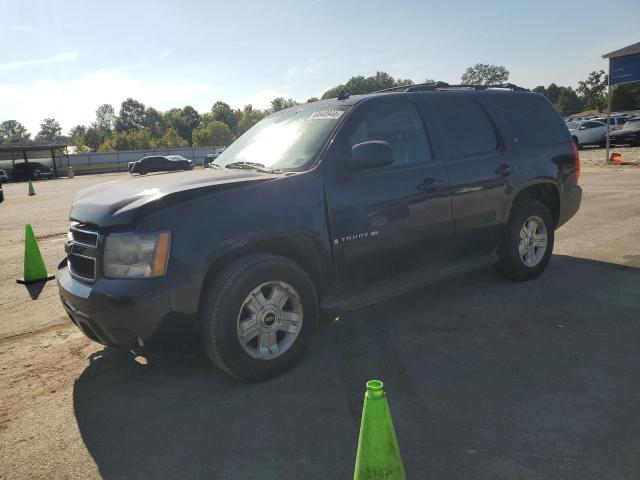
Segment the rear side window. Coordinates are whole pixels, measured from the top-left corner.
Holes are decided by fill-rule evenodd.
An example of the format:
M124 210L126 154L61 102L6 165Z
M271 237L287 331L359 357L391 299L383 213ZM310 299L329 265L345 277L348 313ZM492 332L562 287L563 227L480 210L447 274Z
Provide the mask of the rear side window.
M514 131L519 144L526 147L533 147L569 141L566 135L565 127L557 116L551 105L545 99L530 95L513 95L506 94L493 96L493 100L504 116ZM570 128L576 128L580 125L570 121L566 126Z
M496 150L498 146L498 140L492 122L480 104L471 98L442 95L436 97L433 102L437 112L439 121L443 129L446 144L452 158L461 158L489 153Z

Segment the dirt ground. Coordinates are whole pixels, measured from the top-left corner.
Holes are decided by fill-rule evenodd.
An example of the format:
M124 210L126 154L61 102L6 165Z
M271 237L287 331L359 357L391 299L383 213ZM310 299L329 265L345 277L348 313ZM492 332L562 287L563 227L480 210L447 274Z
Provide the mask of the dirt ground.
M137 357L89 342L68 322L51 281L38 293L15 283L22 270L24 223L32 223L50 274L63 257L69 207L75 192L94 183L127 178L127 174L99 175L33 183L38 195L28 198L26 184L6 184L0 219L0 478L305 478L348 477L352 475L364 382L379 377L385 384L409 478L550 478L611 479L636 478L640 467L640 361L640 241L640 169L632 167L596 167L595 153L582 149L584 198L580 213L556 233L555 255L546 273L533 282L511 283L484 269L347 315L321 326L312 347L298 367L269 383L248 384L234 381L214 370L199 354Z

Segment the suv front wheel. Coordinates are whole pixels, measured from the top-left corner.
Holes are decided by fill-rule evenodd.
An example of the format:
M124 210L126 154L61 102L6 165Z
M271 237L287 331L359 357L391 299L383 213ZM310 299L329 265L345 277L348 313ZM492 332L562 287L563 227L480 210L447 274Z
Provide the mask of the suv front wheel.
M554 223L549 209L539 201L531 199L520 202L515 206L507 227L504 240L499 252L498 269L512 279L521 281L532 279L538 276L544 271L550 260L554 243Z
M304 270L286 258L270 255L251 255L231 264L222 271L218 277L203 290L204 299L200 314L201 337L207 355L219 368L235 377L253 380L259 380L272 377L291 367L301 357L315 328L318 316L318 302L314 284Z

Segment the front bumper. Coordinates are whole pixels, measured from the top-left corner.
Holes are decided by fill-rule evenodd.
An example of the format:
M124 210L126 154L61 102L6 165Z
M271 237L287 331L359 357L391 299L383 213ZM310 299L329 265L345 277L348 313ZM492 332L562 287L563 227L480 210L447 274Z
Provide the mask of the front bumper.
M84 283L72 277L64 260L58 267L57 282L62 303L73 322L90 339L107 346L123 347L129 349L142 347L152 349L182 342L187 339L192 340L195 332L195 319L184 316L175 310L172 299L172 291L166 278L156 279L99 279L93 284Z

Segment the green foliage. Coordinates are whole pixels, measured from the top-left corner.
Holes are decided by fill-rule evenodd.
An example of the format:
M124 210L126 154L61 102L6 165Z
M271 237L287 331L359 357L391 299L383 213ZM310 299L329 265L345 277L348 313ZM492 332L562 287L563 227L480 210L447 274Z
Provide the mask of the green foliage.
M235 137L229 128L223 121L213 120L211 122L202 125L193 131L193 146L229 146L235 139Z
M582 100L571 87L559 86L552 82L548 87L538 86L533 89L534 92L546 96L549 100L561 114L572 114L582 111L584 106Z
M558 87L560 88L557 102L554 105L558 111L564 114L570 114L579 112L585 109L584 107L582 99L580 99L575 91L570 87Z
M146 112L144 104L131 98L129 98L122 102L119 114L115 122L115 128L117 132L126 132L138 129L141 129L145 127L146 117Z
M226 124L231 131L235 131L242 115L241 110L234 110L226 103L218 100L212 107L208 121L220 121Z
M625 84L612 86L612 111L636 110L640 109L640 83L636 83L634 84Z
M7 120L0 123L0 143L11 143L26 142L30 141L30 134L24 126L19 122L15 120Z
M146 108L143 120L143 128L146 128L154 138L159 138L163 133L165 129L163 117L162 113L152 107Z
M108 104L101 104L96 110L96 119L94 123L95 127L109 133L113 132L115 125L116 118L114 109L112 105Z
M319 100L318 97L311 97L306 100L306 103L310 103L315 102Z
M155 143L156 148L181 148L189 146L189 142L180 136L178 132L173 128L168 128L164 133Z
M76 138L72 140L72 142L75 148L75 153L86 153L90 151L90 148L84 144L82 138L80 137L76 137Z
M293 98L286 99L283 97L277 97L271 101L271 112L276 112L299 104Z
M99 150L102 151L111 151L134 150L147 149L154 148L155 144L154 140L148 129L138 129L129 131L117 132L108 138L100 145Z
M608 80L604 70L590 72L586 80L578 82L578 86L577 91L583 98L585 108L590 109L595 109L602 111L605 107L607 102L606 93Z
M503 66L487 64L481 64L479 63L471 67L468 67L461 78L461 84L466 85L487 85L504 83L508 81L509 75L509 71Z
M360 75L352 77L343 85L339 85L327 91L322 95L322 99L334 98L338 96L339 92L342 90L346 91L353 95L371 93L380 90L400 86L413 84L414 82L409 79L395 79L386 72L378 71L375 75L367 77Z
M236 137L241 135L266 116L266 114L259 110L253 109L252 105L248 105L244 107L241 118L236 129Z
M76 126L70 129L68 136L71 142L74 142L78 139L82 140L87 131L87 128L83 125L76 125Z
M54 142L60 139L62 131L59 122L52 118L45 118L40 125L40 132L35 136L35 140L42 142Z
M171 128L176 130L180 137L186 140L191 144L193 130L201 124L201 117L197 111L191 106L188 105L183 108L174 108L164 113L163 118L164 127L168 129Z
M101 129L96 127L92 124L87 130L83 137L83 144L84 144L94 151L98 149L103 142L111 135L107 132Z

